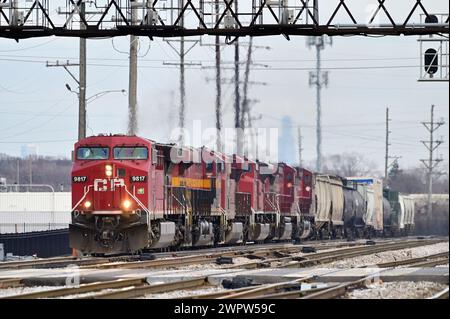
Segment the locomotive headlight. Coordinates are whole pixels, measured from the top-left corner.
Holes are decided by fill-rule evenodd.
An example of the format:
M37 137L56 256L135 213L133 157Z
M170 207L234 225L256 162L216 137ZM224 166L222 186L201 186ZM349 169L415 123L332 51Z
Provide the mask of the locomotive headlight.
M89 201L87 201L84 203L84 207L87 209L89 209L92 205L93 204Z
M122 206L123 204L123 208L128 209L130 208L132 204L130 200L125 200L124 202L123 200Z
M112 165L106 165L105 168L105 172L106 176L111 177L113 172L113 168Z

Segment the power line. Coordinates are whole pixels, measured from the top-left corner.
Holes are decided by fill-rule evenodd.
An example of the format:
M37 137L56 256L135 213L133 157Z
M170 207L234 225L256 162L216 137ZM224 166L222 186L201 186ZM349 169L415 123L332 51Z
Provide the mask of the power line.
M367 61L392 61L396 60L400 61L409 60L417 60L417 57L385 57L381 58L342 58L322 59L323 62L344 62ZM67 59L72 60L77 59L80 57L56 56L28 55L16 55L18 54L10 55L0 54L0 57L29 58L38 58L46 60L49 59ZM315 62L315 59L258 59L258 62L290 63L293 62ZM125 62L129 60L125 58L111 58L103 57L99 58L91 57L86 60L115 61L121 61ZM174 60L167 59L140 59L141 62L161 62L168 61L175 62L179 60L172 59ZM196 60L186 60L186 62L210 63L214 63L216 60L208 59L198 59ZM234 64L234 61L222 61L221 64Z
M388 66L368 66L346 67L322 67L321 70L362 70L385 69L395 69L412 68L416 68L421 67L418 65L392 65ZM314 68L284 67L269 67L267 68L257 67L253 67L252 70L257 71L313 71L316 69ZM26 63L30 63L45 64L45 61L25 59L18 59L0 58L0 61L17 62ZM87 63L86 66L99 67L113 67L128 68L128 65L118 64ZM167 64L161 66L157 66L139 65L139 68L158 69L178 69L172 65L175 64L169 64L165 63ZM190 69L200 70L204 68L198 66L200 63L194 63L191 65L197 65L197 67L190 67Z

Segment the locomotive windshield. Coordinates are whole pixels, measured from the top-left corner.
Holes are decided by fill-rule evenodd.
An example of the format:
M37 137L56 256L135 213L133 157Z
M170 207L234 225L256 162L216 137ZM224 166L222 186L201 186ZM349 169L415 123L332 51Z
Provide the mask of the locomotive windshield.
M114 159L121 160L144 160L148 159L148 149L145 147L115 147L114 150Z
M82 160L104 160L109 158L109 148L105 147L81 147L77 149L77 159Z

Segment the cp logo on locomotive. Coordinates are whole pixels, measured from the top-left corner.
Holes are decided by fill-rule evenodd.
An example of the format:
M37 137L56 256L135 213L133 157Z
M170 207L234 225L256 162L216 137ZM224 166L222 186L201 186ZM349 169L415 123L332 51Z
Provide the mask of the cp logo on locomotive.
M94 191L103 192L109 191L107 190L113 191L118 187L124 187L125 183L124 179L118 178L117 178L109 180L107 179L98 179L94 180Z

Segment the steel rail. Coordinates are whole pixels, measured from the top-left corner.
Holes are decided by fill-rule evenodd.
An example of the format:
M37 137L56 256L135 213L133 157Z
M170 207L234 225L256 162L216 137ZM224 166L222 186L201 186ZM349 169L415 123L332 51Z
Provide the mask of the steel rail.
M120 263L122 260L139 259L138 255L131 255L127 256L93 257L75 257L71 256L29 260L4 262L0 263L0 270L5 269L44 268L53 268L64 267L70 265L76 265L82 268L123 268L126 264L131 268L142 268L156 266L154 261L135 261L134 262L127 261ZM298 252L305 245L278 244L268 246L263 245L253 246L243 246L221 247L220 252L212 252L213 249L209 248L197 250L173 252L171 253L154 253L155 257L164 256L176 255L176 258L189 257L193 257L192 254L198 254L203 251L210 252L201 256L211 256L211 259L216 257L227 256L243 256L252 254L258 256L268 256L275 251L292 252ZM329 245L322 243L312 243L317 250L328 249ZM360 243L342 243L339 241L334 247L354 245L360 245ZM145 264L150 262L150 265Z
M370 254L383 251L400 249L411 248L419 246L435 244L442 240L432 240L430 241L419 241L397 242L376 245L374 246L361 246L346 248L336 249L329 251L322 252L296 257L292 256L277 258L262 260L239 265L233 265L225 268L228 269L240 268L253 269L261 267L270 267L275 263L283 263L285 264L275 266L278 268L297 268L321 264L333 261L357 256Z
M78 259L75 257L55 257L57 258L36 259L32 260L12 261L7 261L0 263L0 269L7 269L18 268L28 266L32 266L41 264L45 264L50 262L54 262L58 263L61 262L74 261Z
M82 266L81 268L111 269L116 268L134 269L141 268L166 268L187 265L209 263L215 262L216 258L227 256L230 257L235 257L258 256L262 258L269 256L277 252L284 251L297 251L302 248L297 247L280 247L275 250L272 248L246 249L238 249L221 252L197 255L166 258L146 261L122 262L115 262L99 264L92 266Z
M152 285L137 286L124 288L116 291L99 293L99 294L92 295L81 297L76 297L73 299L126 299L137 298L142 297L149 294L170 292L177 290L197 288L208 285L207 281L207 277L201 277L192 279L172 282L160 284Z
M449 299L449 287L446 287L446 288L431 297L427 298L428 299Z
M28 299L51 298L55 298L98 291L100 290L111 289L115 289L132 286L143 285L147 282L145 278L133 278L131 279L121 279L110 281L93 283L80 285L81 286L48 290L22 294L3 297L0 297L0 299Z
M378 245L358 248L352 251L340 251L331 252L327 256L326 254L318 257L313 258L282 265L279 267L286 268L293 268L311 266L318 264L323 264L347 258L362 256L384 251L397 250L429 245L436 243L440 241L429 242L420 241L416 242L412 242L398 243L383 245Z
M23 286L21 278L13 278L9 279L1 279L0 282L0 289L8 288L21 287Z
M449 264L449 258L448 256L445 258L438 259L436 260L431 260L415 263L410 265L410 268L429 267L435 267L439 265Z
M232 289L227 289L223 291L216 292L203 294L194 295L182 297L172 298L175 299L217 299L217 298L235 294L235 293L244 292L249 290L254 289L254 286L249 286L251 287L247 287Z
M0 270L9 269L7 270L13 269L36 268L59 268L68 266L72 265L83 266L90 266L98 264L103 264L108 262L121 261L129 259L134 259L138 256L114 256L112 257L89 257L85 258L73 257L61 257L45 259L39 259L33 260L12 262L8 262L0 263Z
M309 290L301 290L287 291L270 294L259 296L258 299L296 299L318 292L337 286L337 284L335 285L331 285L324 287L317 288L313 288Z
M369 275L371 276L364 277L360 279L350 282L341 284L335 287L333 287L317 292L308 295L300 298L301 299L331 299L336 298L343 295L347 292L358 288L364 286L369 282L373 282L375 275Z
M428 263L432 264L437 261L433 259L439 259L437 260L441 262L444 260L448 260L449 255L449 251L445 252L413 258L402 260L398 260L390 262L379 263L374 265L368 265L361 267L364 268L372 268L370 267L386 268L395 267L405 265L416 265L414 266L420 265L420 266L424 265L428 265ZM447 257L445 258L440 258L442 257Z

